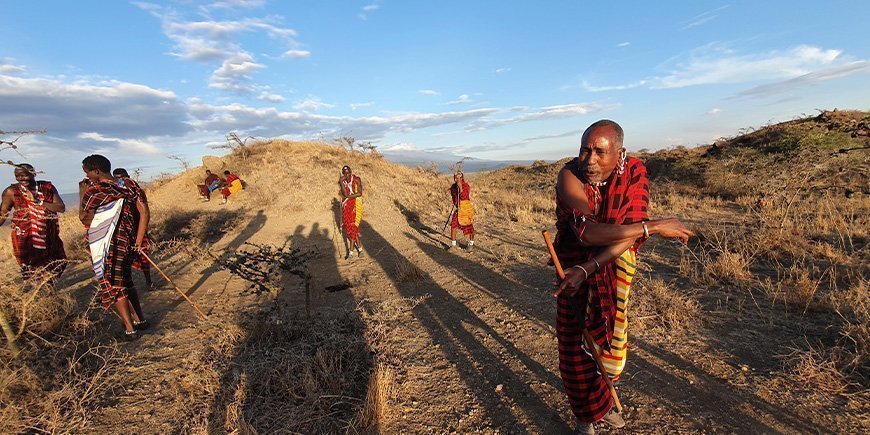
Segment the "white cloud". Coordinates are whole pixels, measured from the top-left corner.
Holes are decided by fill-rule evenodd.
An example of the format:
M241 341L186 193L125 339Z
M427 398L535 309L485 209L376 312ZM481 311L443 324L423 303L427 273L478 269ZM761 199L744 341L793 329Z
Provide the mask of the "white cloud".
M310 57L311 52L307 50L291 49L292 50L285 51L282 56L286 58L305 58Z
M772 83L760 85L740 92L732 98L743 97L767 97L778 94L787 92L823 81L835 79L855 74L866 74L870 73L870 61L855 61L842 66L809 73L789 79Z
M373 106L376 103L372 102L366 102L364 103L353 103L349 104L350 109L354 111L355 111L360 108L364 108Z
M696 16L689 19L682 29L684 30L702 25L718 17L718 12L728 8L731 5L725 5L714 9L700 14Z
M143 140L118 138L105 136L101 134L93 132L85 132L79 134L77 137L81 139L91 140L100 142L115 143L118 147L119 151L138 154L159 154L160 150L150 143Z
M379 2L376 2L366 5L361 8L361 12L358 14L359 18L363 20L367 20L370 13L374 12L380 8Z
M714 108L705 113L708 115L717 115L723 111L719 108Z
M444 104L450 105L463 104L467 104L472 102L473 101L468 94L462 94L455 100L449 101Z
M294 109L306 112L317 111L322 109L326 109L335 107L334 105L327 103L322 102L319 98L315 97L311 97L304 100L293 105Z
M105 81L98 84L79 82L72 83L50 78L27 78L0 74L0 116L6 129L47 129L49 135L73 135L83 132L96 132L108 135L130 137L159 134L173 135L182 134L190 130L185 106L172 91L161 90L138 84L113 81Z
M258 97L259 100L265 101L273 103L282 103L286 100L284 97L278 94L274 94L266 92L262 92Z
M292 55L311 54L303 50L289 49L297 46L295 30L277 25L275 17L259 18L240 17L237 19L224 21L212 20L191 21L185 19L173 9L150 3L136 2L134 4L160 20L164 34L174 43L173 50L170 54L181 59L206 63L220 62L221 66L212 73L209 87L233 92L250 93L255 91L259 88L253 83L251 73L255 70L265 68L263 64L256 61L251 53L243 48L238 40L239 36L246 33L264 33L284 46L282 53ZM231 8L236 9L258 7L263 3L255 1L229 0L210 4L214 8Z
M653 88L677 88L698 85L724 83L737 83L758 80L766 80L796 77L832 65L842 53L840 50L826 49L810 46L799 46L784 52L777 51L746 55L733 55L728 51L722 56L722 51L713 46L713 54L706 49L699 53L693 54L687 61L679 63L676 69L667 75L656 79Z
M426 89L422 89L424 90L418 90L418 93L429 96L436 96L440 95L437 91Z
M513 69L509 67L502 67L504 68L499 68L494 71L498 74L502 74L508 72L509 72Z
M617 44L617 45L615 46L620 48L629 46L632 43L625 41L627 42L622 42Z
M206 5L204 9L242 9L259 8L265 5L265 0L222 0L224 1L219 1Z
M408 143L398 143L396 144L388 145L380 148L383 151L391 152L402 151L415 151L420 150L415 145Z
M855 65L856 60L843 54L841 50L802 45L783 51L774 51L746 54L740 54L729 48L715 43L700 47L686 54L669 59L659 68L670 69L667 74L643 79L632 83L600 86L591 84L585 81L581 85L586 91L595 92L622 90L641 87L653 89L668 89L702 85L790 79L802 76L815 77L829 76L833 78L842 73L826 74L828 70L838 71L843 70L856 71L862 68Z
M0 74L15 74L22 73L28 69L24 67L19 65L12 65L11 61L8 63L0 63Z

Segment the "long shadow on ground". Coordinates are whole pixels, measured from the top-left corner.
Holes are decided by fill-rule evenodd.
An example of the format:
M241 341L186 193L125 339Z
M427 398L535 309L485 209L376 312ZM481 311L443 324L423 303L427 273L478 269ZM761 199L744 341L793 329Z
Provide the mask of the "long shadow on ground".
M503 390L504 399L495 392L497 385L523 378L503 362L499 356L490 349L472 333L470 329L478 329L528 365L534 367L534 363L478 317L465 305L452 296L450 292L436 284L427 273L421 272L423 285L413 282L404 282L395 260L405 256L364 221L360 227L370 252L380 252L374 258L403 297L419 297L429 294L429 298L411 311L426 329L431 339L459 373L461 378L485 409L486 415L497 428L510 428L524 432L529 431L528 425L535 427L534 431L541 433L568 433L572 430L554 411L551 407L540 399L537 393L522 382L512 382L512 388ZM520 407L529 421L523 423L510 410L507 403L513 403ZM539 375L545 376L546 371L540 367L532 369Z

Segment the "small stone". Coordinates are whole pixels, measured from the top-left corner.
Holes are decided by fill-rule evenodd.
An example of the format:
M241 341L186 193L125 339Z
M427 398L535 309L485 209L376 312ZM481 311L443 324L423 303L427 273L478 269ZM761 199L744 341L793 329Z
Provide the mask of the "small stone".
M498 384L495 389L496 392L498 393L502 392L503 388L503 384Z

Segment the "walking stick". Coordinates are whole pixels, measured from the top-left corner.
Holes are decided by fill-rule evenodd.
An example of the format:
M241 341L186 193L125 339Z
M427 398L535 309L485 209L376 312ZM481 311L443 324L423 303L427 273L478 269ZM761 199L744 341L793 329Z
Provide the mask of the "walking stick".
M619 413L622 413L622 406L612 382L606 371L600 354L590 333L584 328L582 332L586 346L590 351L605 382L614 400L614 403ZM543 230L542 234L552 259L554 263L557 274L560 280L565 280L565 275L550 238L548 231Z
M182 291L177 287L174 283L157 265L148 255L143 252L140 252L144 258L146 258L151 265L164 277L187 302L191 304L198 314L204 319L209 319L192 300Z
M456 210L456 206L454 205L443 227L442 232L446 231L448 225L449 225Z

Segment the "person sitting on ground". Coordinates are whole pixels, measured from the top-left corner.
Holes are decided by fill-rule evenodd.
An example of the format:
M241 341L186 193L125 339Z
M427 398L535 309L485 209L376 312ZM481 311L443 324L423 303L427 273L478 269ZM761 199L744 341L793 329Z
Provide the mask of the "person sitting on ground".
M45 267L53 276L51 280L56 280L63 272L66 266L66 256L63 243L59 235L58 213L65 212L65 204L51 181L35 180L36 172L30 164L22 163L15 166L14 173L17 183L11 185L3 191L0 206L0 226L5 222L11 209L14 209L11 220L13 253L25 279L31 278L34 272Z
M473 222L474 209L470 199L470 185L464 180L464 175L462 171L457 171L454 175L454 184L449 189L454 208L451 217L451 245L447 246L447 250L457 247L456 235L457 229L461 230L468 240L467 250L471 251L474 245L474 236L475 234Z
M119 316L125 329L124 337L130 341L138 338L138 330L147 326L147 322L133 304L132 299L139 301L132 278L132 265L144 243L149 215L144 202L138 198L139 191L119 186L118 181L111 174L111 162L103 155L91 155L82 160L82 168L88 178L79 184L82 192L79 218L87 229L87 239L94 272L100 289L100 301L105 311L113 307Z
M228 170L224 171L225 178L224 183L225 187L221 190L222 200L222 204L225 204L227 202L227 198L232 194L237 193L244 189L244 186L242 181L237 175L232 173Z
M571 409L579 423L579 433L594 434L594 422L602 421L617 428L625 426L624 418L613 410L614 398L584 342L584 329L594 342L593 346L599 349L607 377L618 378L624 367L627 348L627 324L626 309L631 283L636 270L636 253L643 242L654 234L686 242L694 234L676 219L648 220L649 189L646 169L639 159L626 157L623 129L614 121L602 120L592 124L583 133L578 157L567 163L560 171L556 185L556 237L554 243L556 254L565 268L565 279L560 283L557 300L557 334L560 372Z
M149 290L154 288L154 284L151 275L151 269L148 257L151 253L152 240L147 231L147 226L150 222L150 208L148 204L147 196L145 192L137 182L131 179L127 171L123 168L117 168L112 171L113 176L118 180L118 186L132 190L138 195L139 201L143 202L144 207L148 215L145 219L137 220L140 224L144 222L146 226L145 236L140 250L132 266L143 273L147 288ZM131 302L141 318L141 309L139 306L138 298L131 298Z
M218 175L214 174L209 170L205 170L206 176L204 180L204 183L197 186L199 190L200 199L205 202L210 201L211 192L217 189L221 186L221 179Z
M342 175L339 180L340 195L342 199L341 205L342 217L342 226L344 230L346 242L349 241L349 246L345 259L351 259L355 248L359 256L362 257L362 248L360 239L359 226L361 222L363 207L362 197L363 191L363 185L360 177L353 174L349 166L345 165L342 169Z

